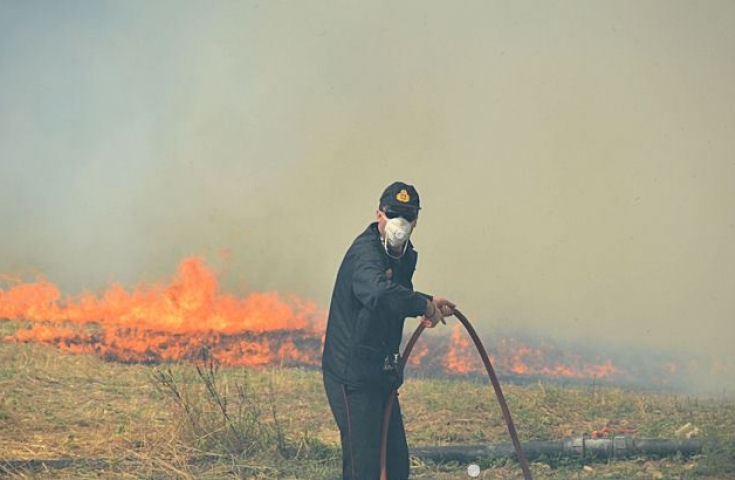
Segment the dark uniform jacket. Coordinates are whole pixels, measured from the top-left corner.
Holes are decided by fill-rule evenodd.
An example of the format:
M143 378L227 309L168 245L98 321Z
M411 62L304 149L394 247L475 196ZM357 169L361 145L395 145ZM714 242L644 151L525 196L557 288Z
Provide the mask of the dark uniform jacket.
M391 383L384 371L385 358L399 352L405 318L419 316L425 313L427 301L431 296L413 291L412 278L416 266L417 254L410 243L404 255L399 259L393 259L386 254L375 222L356 238L347 252L339 269L332 296L327 325L322 361L324 373L335 378L341 383L357 387L380 386Z

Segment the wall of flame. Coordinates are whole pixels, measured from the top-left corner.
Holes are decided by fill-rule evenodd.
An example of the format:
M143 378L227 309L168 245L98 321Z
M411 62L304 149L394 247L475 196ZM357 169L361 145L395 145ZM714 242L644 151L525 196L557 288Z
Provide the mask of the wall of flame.
M225 366L257 366L278 365L319 367L326 313L315 302L277 292L250 292L242 296L221 292L215 272L199 257L188 257L181 262L175 275L166 283L142 284L129 291L116 283L100 294L86 292L75 297L62 295L58 287L43 278L28 283L4 274L5 288L0 289L0 320L16 323L14 332L3 337L4 342L30 342L44 344L72 353L96 355L108 361L142 363L192 361L212 359ZM506 377L534 379L539 378L620 382L654 378L656 384L667 385L680 370L676 362L668 360L647 363L647 371L618 365L613 360L591 350L572 350L544 341L531 342L512 337L489 338L486 344L497 372ZM476 351L460 324L456 323L449 334L424 335L410 357L410 372L431 375L482 375L483 368Z

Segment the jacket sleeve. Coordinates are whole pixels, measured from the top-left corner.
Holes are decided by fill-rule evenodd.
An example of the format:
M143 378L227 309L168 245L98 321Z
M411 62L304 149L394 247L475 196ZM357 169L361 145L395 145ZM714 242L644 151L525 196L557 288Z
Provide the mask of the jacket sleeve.
M421 296L425 298L426 300L431 301L433 300L433 295L427 294L428 293L418 292L418 291L414 293L416 293Z
M380 256L369 251L364 251L359 255L355 255L355 264L353 272L352 285L353 291L358 300L368 308L374 310L383 305L403 317L410 317L419 316L425 313L428 296L413 291L387 278L383 261Z

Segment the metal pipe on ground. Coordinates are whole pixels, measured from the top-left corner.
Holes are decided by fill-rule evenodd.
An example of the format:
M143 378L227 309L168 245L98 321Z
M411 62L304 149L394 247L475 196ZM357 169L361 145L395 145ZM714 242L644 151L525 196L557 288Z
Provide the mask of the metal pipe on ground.
M573 437L555 441L537 441L525 442L522 446L526 459L532 459L568 457L582 459L619 459L637 456L665 456L679 454L688 456L702 453L702 441L698 439L638 439L626 436L618 436L611 438ZM489 445L426 446L412 448L410 452L413 456L426 460L441 462L455 461L465 463L483 460L495 460L507 458L516 459L516 451L513 445Z
M574 458L582 460L599 459L621 459L638 456L665 456L679 454L689 456L702 453L702 441L698 439L638 439L627 436L617 436L610 438L571 437L555 441L534 441L523 443L523 451L528 460L559 458ZM430 446L412 448L410 452L412 456L437 462L448 462L453 461L467 464L483 460L516 459L516 449L512 444L500 445L482 445ZM6 475L70 468L101 469L109 468L113 463L122 466L141 466L141 462L131 459L119 459L113 460L97 458L91 459L64 458L60 459L28 459L24 460L0 459L0 477Z

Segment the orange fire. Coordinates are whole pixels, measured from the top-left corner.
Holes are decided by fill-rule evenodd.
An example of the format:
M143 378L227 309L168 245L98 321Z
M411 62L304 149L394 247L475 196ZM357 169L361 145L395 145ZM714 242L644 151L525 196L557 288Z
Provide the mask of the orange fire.
M319 367L326 313L314 303L294 296L256 292L240 297L221 292L215 274L200 258L192 257L182 261L177 272L168 284L141 285L129 291L116 283L101 294L84 293L78 297L63 298L57 286L43 279L26 283L3 276L6 289L0 289L0 320L20 322L15 333L2 339L8 342L37 342L75 353L94 354L111 361L151 363L211 358L225 365L250 366L276 364ZM513 338L500 338L487 345L494 366L500 375L582 379L625 378L625 373L607 360L590 359L582 355L545 345L531 347ZM450 335L424 335L411 356L410 369L443 374L482 374L484 368L474 346L458 322ZM408 322L407 333L411 334L412 326Z
M467 334L463 332L460 324L456 324L453 328L449 349L446 360L446 365L449 370L459 373L469 373L478 370L477 354L473 350L473 346L471 341Z
M108 359L128 362L175 361L206 353L224 364L237 365L260 365L278 361L313 364L318 361L318 352L304 352L297 349L294 343L319 337L316 319L320 316L316 305L293 296L284 299L276 293L253 292L242 298L220 292L216 276L199 257L190 257L181 262L177 274L168 285L141 286L128 293L121 285L113 285L99 297L87 292L77 299L69 298L62 302L58 287L45 280L16 284L7 290L0 290L0 319L31 322L31 326L5 338L6 341L46 343L76 353L94 353Z

